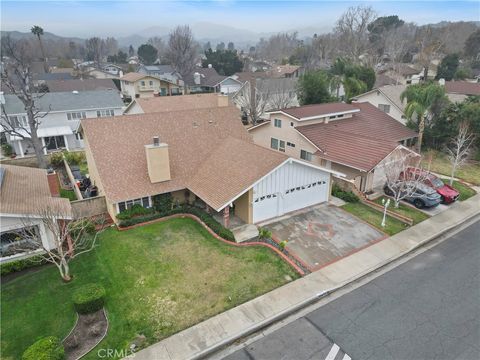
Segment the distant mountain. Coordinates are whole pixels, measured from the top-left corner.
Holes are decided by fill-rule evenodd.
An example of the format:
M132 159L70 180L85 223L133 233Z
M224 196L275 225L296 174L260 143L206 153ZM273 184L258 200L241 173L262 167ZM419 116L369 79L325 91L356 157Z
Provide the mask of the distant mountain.
M84 43L85 39L80 38L76 37L65 37L61 36L48 32L44 32L42 39L46 41L52 40L55 41L61 40L66 41L72 41L76 43ZM0 33L2 37L8 35L13 39L16 40L33 38L35 36L30 32L8 31L1 31Z

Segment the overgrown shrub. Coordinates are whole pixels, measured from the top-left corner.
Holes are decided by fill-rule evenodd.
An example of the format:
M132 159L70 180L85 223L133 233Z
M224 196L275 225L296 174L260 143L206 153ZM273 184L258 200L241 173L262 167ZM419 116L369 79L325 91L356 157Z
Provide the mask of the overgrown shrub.
M22 356L22 360L61 360L65 358L64 352L64 348L62 343L57 337L53 336L48 336L50 337L45 337L37 341L28 348L25 351Z
M125 220L130 219L137 216L150 214L154 212L154 209L150 208L145 208L141 205L139 204L135 204L129 209L127 209L123 211L116 215L117 219L121 220Z
M63 166L63 153L61 152L55 152L57 153L52 153L50 156L50 164L54 166L54 167L58 167Z
M29 268L42 265L48 263L48 262L44 257L40 256L34 256L29 258L10 262L6 263L0 264L0 273L2 276L7 274L17 272Z
M73 295L73 301L75 309L78 313L83 314L91 313L95 312L99 310L103 307L106 293L104 287L99 284L95 283L91 283L82 286L75 291Z
M64 154L66 160L69 165L78 165L86 162L86 157L84 152L67 152L67 150Z
M172 208L173 199L171 193L167 193L163 194L160 194L153 197L152 198L153 206L156 211L161 213L164 212L170 211Z
M358 196L352 192L350 191L345 191L341 189L338 185L334 183L332 187L332 195L341 199L347 202L354 203L358 202L360 200Z

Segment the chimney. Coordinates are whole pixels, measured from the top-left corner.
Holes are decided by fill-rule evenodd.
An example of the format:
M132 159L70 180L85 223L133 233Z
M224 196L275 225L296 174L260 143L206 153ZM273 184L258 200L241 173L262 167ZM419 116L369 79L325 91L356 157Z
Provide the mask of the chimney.
M229 106L229 99L228 95L224 95L220 94L217 97L217 103L218 107L225 107Z
M145 145L147 164L148 172L150 179L151 183L156 183L170 180L171 178L170 174L169 153L168 144L160 143L160 140L158 136L153 136L153 143L149 145Z
M438 80L439 85L444 86L445 86L445 80L446 79L442 78Z
M0 104L5 105L5 100L4 93L2 90L0 93Z
M57 173L53 170L48 170L47 173L47 179L50 192L53 197L60 197L60 190L58 177Z
M194 74L194 82L196 85L200 85L201 80L200 73L196 72Z

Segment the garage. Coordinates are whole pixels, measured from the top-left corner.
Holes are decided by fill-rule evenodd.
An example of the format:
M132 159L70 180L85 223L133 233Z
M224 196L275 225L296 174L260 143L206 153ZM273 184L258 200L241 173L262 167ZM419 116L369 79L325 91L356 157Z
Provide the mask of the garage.
M253 188L253 222L256 223L283 215L290 212L327 201L328 201L330 184L330 173L314 166L311 166L302 162L292 160L283 164L283 165L261 179Z

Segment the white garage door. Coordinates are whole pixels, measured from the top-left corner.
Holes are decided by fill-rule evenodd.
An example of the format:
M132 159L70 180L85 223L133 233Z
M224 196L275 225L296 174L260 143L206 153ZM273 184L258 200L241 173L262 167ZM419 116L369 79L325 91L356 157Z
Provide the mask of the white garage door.
M280 216L286 213L317 204L328 200L330 174L327 172L294 162L288 163L266 177L254 187L253 204L253 222L255 223Z

